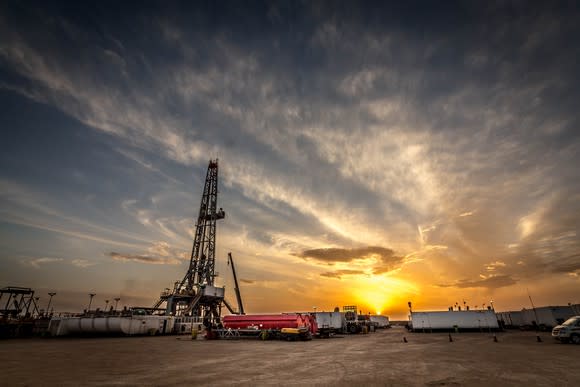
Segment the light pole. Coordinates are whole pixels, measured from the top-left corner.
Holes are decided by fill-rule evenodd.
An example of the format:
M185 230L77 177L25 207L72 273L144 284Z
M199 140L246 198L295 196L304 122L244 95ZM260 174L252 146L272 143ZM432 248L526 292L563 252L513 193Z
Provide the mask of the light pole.
M50 312L50 308L51 302L53 296L56 295L56 292L49 292L48 295L50 296L48 305L46 311L47 316Z
M491 309L494 310L493 302L495 301L491 300L490 299Z
M88 307L88 312L90 312L90 310L93 298L96 294L95 293L91 293L89 294L90 298L90 301Z
M117 306L118 302L120 299L120 297L116 297L118 298L114 298L115 302L115 313L117 310Z

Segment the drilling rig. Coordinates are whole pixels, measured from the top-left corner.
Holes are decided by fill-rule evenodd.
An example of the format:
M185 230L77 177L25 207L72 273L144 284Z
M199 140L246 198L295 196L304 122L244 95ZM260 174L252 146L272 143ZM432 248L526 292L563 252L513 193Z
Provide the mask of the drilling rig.
M218 181L218 159L209 161L195 232L191 256L187 272L182 280L175 282L173 289L166 288L155 305L154 309L159 309L164 302L166 304L165 315L182 316L192 316L200 318L207 328L220 324L221 307L224 302L225 288L214 286L215 270L216 221L225 217L225 213L222 208L217 209Z

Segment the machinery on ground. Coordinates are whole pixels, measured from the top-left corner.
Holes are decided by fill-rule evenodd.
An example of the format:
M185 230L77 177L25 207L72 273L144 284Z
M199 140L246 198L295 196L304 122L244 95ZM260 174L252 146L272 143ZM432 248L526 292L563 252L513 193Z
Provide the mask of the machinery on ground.
M372 329L370 328L374 329L374 324L371 324L370 317L367 315L357 313L357 305L349 305L347 306L343 306L343 311L345 315L346 323L346 331L351 334L362 333L366 333Z
M238 313L233 313L243 315L245 314L242 300L239 288L239 286L235 269L233 258L231 253L232 252L228 253L228 265L232 264L231 265L233 276L235 286L234 290L235 290L238 307Z
M283 314L267 314L245 315L231 315L223 317L223 329L220 336L226 338L229 336L236 337L259 337L264 340L269 339L302 340L310 340L316 333L318 329L315 317L309 314L293 313L287 313Z

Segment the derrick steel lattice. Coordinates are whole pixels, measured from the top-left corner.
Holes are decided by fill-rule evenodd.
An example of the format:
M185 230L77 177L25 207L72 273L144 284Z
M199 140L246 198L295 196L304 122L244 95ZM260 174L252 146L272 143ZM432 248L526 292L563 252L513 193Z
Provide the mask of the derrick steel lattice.
M216 227L217 220L225 218L225 213L222 208L217 209L218 183L218 159L209 162L198 216L196 224L194 240L188 269L182 280L175 283L173 290L167 288L153 308L157 308L166 301L166 314L196 316L203 319L209 324L219 321L223 300L224 288L214 287L214 280L216 276L215 269Z
M221 208L217 211L218 179L218 159L214 161L210 161L206 176L205 184L198 217L194 241L190 260L189 269L185 276L181 282L180 287L184 286L188 290L192 290L195 285L214 285L215 271L215 254L216 224L217 220L225 218L225 212Z

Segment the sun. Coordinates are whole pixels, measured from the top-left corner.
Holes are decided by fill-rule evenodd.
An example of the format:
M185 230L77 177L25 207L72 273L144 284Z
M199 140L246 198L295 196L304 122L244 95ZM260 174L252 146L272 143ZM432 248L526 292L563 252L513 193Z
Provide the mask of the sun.
M407 292L413 286L405 281L397 279L381 276L371 276L360 280L356 284L356 289L353 294L356 300L358 307L364 314L368 313L380 315L388 311L394 307L400 297L399 292Z

